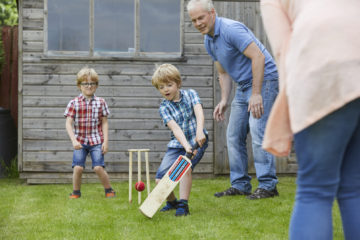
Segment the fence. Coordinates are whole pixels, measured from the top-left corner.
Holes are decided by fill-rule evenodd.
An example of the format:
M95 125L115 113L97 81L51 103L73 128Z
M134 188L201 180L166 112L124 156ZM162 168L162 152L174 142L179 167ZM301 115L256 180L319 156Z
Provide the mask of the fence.
M17 126L18 112L18 26L1 26L1 34L3 43L4 53L4 62L0 78L0 107L10 110L11 116L14 121L15 126Z

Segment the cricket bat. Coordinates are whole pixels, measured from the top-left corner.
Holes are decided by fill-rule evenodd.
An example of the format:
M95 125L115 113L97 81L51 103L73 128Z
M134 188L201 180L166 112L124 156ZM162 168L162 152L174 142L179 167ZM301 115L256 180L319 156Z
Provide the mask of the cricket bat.
M157 211L169 195L175 188L191 167L192 166L190 158L193 156L189 152L186 156L180 155L174 163L153 190L148 196L142 204L139 209L141 213L150 218L152 218ZM194 150L198 148L197 142L193 148Z

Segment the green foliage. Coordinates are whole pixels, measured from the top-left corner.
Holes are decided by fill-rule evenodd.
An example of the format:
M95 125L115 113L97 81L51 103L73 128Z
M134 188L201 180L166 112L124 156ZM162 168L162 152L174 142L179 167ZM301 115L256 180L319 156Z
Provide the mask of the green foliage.
M18 17L17 4L16 0L0 0L0 31L2 26L6 25L11 26L17 25L18 23ZM4 52L2 39L1 35L1 31L0 32L0 74L4 63Z
M288 239L288 231L295 194L295 177L279 177L278 189L281 196L273 198L258 200L248 200L242 196L215 198L212 194L229 186L229 178L219 178L202 180L194 179L189 205L191 215L184 217L174 217L174 211L163 213L158 212L152 219L145 218L138 209L137 198L137 192L133 190L133 204L128 204L128 182L115 183L111 184L117 193L116 198L108 199L104 198L104 189L100 183L82 185L82 197L78 199L69 199L68 195L72 190L72 184L42 185L25 185L18 179L0 179L0 235L2 240L25 239L29 240L48 239L84 239L88 240L97 239L124 239L129 240L146 239L204 239L208 240L231 239L250 239L283 240ZM343 239L341 220L338 207L335 203L333 215L334 239ZM146 190L142 195L142 199L145 200Z
M5 170L4 173L6 177L11 178L17 178L19 177L18 166L17 156L10 161L10 165L8 167L7 165L3 159L0 159L0 164L1 168Z
M0 0L0 26L7 25L11 26L19 24L18 23L18 16L17 5L16 0Z

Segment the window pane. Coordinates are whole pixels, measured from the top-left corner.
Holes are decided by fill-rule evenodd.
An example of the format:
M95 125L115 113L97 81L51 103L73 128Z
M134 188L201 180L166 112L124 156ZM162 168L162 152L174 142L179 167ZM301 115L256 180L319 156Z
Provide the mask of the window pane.
M130 48L134 48L134 0L95 0L94 16L94 51L113 51L128 52Z
M140 44L141 52L180 52L180 0L140 0Z
M48 50L69 51L89 51L89 0L60 0L62 1L54 0L48 0Z

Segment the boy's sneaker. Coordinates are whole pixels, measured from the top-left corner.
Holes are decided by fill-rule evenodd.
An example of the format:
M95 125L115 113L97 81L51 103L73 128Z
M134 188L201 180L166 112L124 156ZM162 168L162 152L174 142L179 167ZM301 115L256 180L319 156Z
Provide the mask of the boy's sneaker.
M190 215L188 203L186 200L180 200L177 205L177 207L175 216L187 216L188 214Z
M247 199L254 200L258 199L274 197L275 196L279 196L279 194L276 188L276 186L273 190L269 190L271 191L261 188L257 188L254 192L254 193L248 196L247 195Z
M250 193L241 191L233 187L231 187L226 190L222 192L217 192L213 195L216 197L228 196L241 195L250 195Z
M112 198L116 196L116 193L112 188L111 191L107 192L105 192L105 197L108 198Z
M174 201L167 201L165 206L160 210L160 212L164 212L176 209L177 207L178 202L176 198Z
M79 194L70 193L69 198L72 199L76 199L81 197L81 193Z

